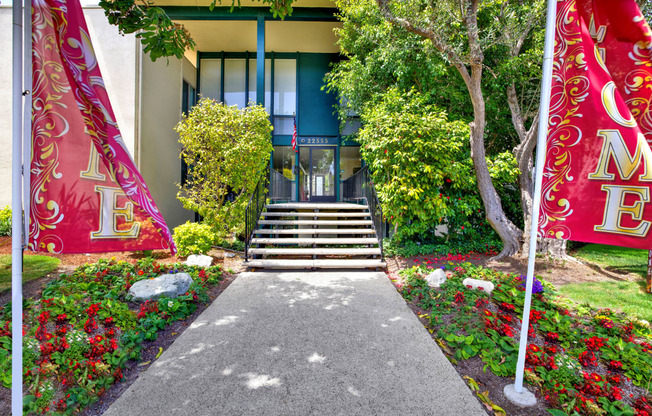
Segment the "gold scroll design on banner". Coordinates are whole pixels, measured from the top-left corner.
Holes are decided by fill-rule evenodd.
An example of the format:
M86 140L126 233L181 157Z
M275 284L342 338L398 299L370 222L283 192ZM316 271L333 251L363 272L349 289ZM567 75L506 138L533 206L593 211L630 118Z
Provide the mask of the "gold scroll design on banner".
M50 252L62 252L63 242L57 235L47 233L41 237L43 231L56 229L58 224L63 221L64 216L57 201L48 198L47 194L49 183L63 177L59 169L59 141L69 132L69 125L63 113L67 110L66 105L60 102L61 98L72 90L65 75L65 70L60 63L43 59L51 50L57 47L56 35L53 30L53 22L51 14L43 11L48 9L47 5L37 0L34 4L33 29L32 35L34 60L33 91L32 159L30 169L31 178L30 201L30 240L29 249L34 250L46 250ZM37 65L42 61L42 67Z
M590 82L587 76L576 75L586 68L585 51L582 45L580 23L575 1L569 1L559 4L560 8L556 21L558 35L556 39L549 122L546 162L542 173L547 180L542 190L541 213L539 220L539 230L546 229L545 237L564 239L570 238L570 229L561 223L574 212L570 201L557 195L562 185L575 180L571 171L572 159L572 148L578 144L582 138L582 131L572 122L582 117L579 111L581 103L588 97ZM544 237L540 230L539 237Z
M648 41L640 41L633 45L632 51L629 53L629 57L637 68L628 73L625 78L625 83L627 94L625 97L625 102L647 142L652 146L652 61L648 47L652 47L652 36L648 25L645 32L648 37Z
M119 132L117 124L108 108L104 106L96 92L101 90L106 95L105 86L100 76L90 75L93 69L99 75L99 69L95 68L98 63L94 60L89 60L89 56L95 56L88 35L82 31L82 41L72 40L62 46L62 53L70 64L71 70L77 81L76 87L73 91L86 126L86 133L92 138L94 145L104 160L104 164L113 180L120 186L127 197L134 202L135 207L150 221L159 234L165 238L161 241L171 241L171 236L160 213L151 197L148 189L144 181L138 172ZM109 130L115 133L111 138L115 144L121 148L121 154L129 158L130 165L122 162L108 139ZM83 73L89 73L86 83L83 79Z

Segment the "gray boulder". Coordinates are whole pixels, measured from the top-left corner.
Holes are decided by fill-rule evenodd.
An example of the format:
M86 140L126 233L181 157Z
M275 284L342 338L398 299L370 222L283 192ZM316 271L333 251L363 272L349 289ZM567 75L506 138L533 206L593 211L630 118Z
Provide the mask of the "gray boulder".
M196 255L195 254L188 256L188 257L186 261L186 265L190 266L209 267L211 266L213 259L211 256L203 255Z
M436 269L428 275L425 279L429 287L438 288L446 282L447 278L444 270L440 269Z
M129 290L128 294L135 300L145 300L156 299L164 296L174 298L187 292L193 280L188 273L171 274L163 275L153 279L147 279L139 281L133 284Z
M462 283L465 286L469 286L473 289L481 289L488 294L491 294L495 287L495 285L491 282L477 279L469 278L465 278Z

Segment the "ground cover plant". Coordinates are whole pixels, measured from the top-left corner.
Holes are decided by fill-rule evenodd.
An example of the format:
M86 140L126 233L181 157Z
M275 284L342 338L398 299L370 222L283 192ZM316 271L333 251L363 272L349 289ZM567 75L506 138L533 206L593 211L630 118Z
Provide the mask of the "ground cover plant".
M68 275L62 275L48 284L44 289L41 299L24 301L24 334L25 342L23 362L24 368L25 414L72 414L96 400L99 395L123 377L122 371L128 360L138 360L145 341L157 339L157 332L173 321L184 319L195 311L200 303L208 301L207 290L222 279L221 267L217 266L205 269L179 264L158 264L151 257L132 262L105 260L81 266ZM140 280L181 271L189 273L194 280L187 293L174 299L166 298L138 303L129 301L127 294L131 285ZM0 377L5 388L11 387L11 304L7 304L0 314Z
M649 390L652 383L652 334L648 324L637 319L608 309L599 309L577 304L559 295L551 284L537 278L534 285L526 361L525 379L552 415L652 415ZM460 365L466 360L480 359L485 371L504 378L504 385L514 383L509 379L514 376L518 351L518 341L524 298L524 277L520 275L504 274L467 263L451 263L444 266L449 280L439 289L429 288L424 277L433 270L427 265L420 265L401 271L402 283L396 284L405 299L422 312L419 316L453 364ZM461 283L467 277L491 281L497 286L491 295L477 289L473 290ZM480 393L477 383L467 376L466 381L491 412L498 415L506 413L484 393Z
M61 261L56 258L40 255L27 255L23 257L23 281L24 283L44 276L56 270ZM0 255L0 292L11 289L12 255Z

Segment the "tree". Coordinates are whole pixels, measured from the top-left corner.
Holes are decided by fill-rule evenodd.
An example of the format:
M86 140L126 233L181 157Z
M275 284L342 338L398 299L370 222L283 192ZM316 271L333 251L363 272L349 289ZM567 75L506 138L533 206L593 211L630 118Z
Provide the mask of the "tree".
M200 214L206 223L210 225L218 238L224 238L234 232L241 235L244 231L244 216L249 197L258 183L267 164L272 150L271 137L272 128L268 115L263 106L252 106L240 109L204 97L175 128L180 135L180 142L183 147L181 156L191 168L189 178L180 188L178 196L184 207Z
M328 88L337 92L341 98L340 117L344 121L353 113L360 115L364 125L355 138L361 145L362 155L372 169L384 172L373 177L377 187L388 190L380 197L390 222L401 227L395 236L400 238L402 244L409 244L411 240L426 244L443 244L434 237L437 224L444 223L456 232L464 227L464 239L469 240L495 243L495 233L486 223L483 212L478 212L483 206L477 189L468 145L458 148L469 136L467 126L464 141L439 139L439 133L430 130L429 114L423 112L425 107L441 120L439 125L458 123L466 124L473 119L473 111L464 82L457 71L445 62L427 40L387 21L383 18L374 0L352 1L342 0L337 2L343 27L338 31L338 43L345 58L335 66L327 76ZM509 110L505 104L504 87L496 84L490 91L492 96L486 113L493 122L486 130L492 139L487 162L493 179L500 179L498 191L509 218L517 222L521 220L514 158L504 152L511 149L516 139L509 122ZM384 159L392 159L391 167L398 176L386 177ZM401 130L426 132L415 143L413 134L397 134ZM422 200L415 199L406 192L408 186L413 186ZM403 174L410 170L421 172L416 178ZM387 123L373 123L387 113ZM457 235L451 234L447 243L452 243ZM416 159L417 170L411 164L410 159ZM436 199L439 194L445 195L443 200ZM480 234L470 236L474 230ZM440 117L442 109L447 113ZM415 157L405 157L406 153Z
M147 0L99 0L99 6L103 8L110 24L117 25L121 34L130 34L135 33L144 46L144 52L149 54L152 62L161 57L174 56L180 60L187 49L194 49L195 43L187 29L181 24L172 21L163 8L155 6ZM257 0L263 4L268 4L274 16L282 18L292 13L292 4L294 0ZM213 10L219 0L213 0L209 8ZM236 0L231 0L231 11L236 5ZM237 5L240 6L240 0L237 0Z
M428 40L447 62L457 70L465 83L473 108L473 120L470 124L471 131L470 138L471 156L473 163L478 187L485 209L488 222L501 238L503 248L496 258L500 258L516 254L520 248L519 238L523 232L507 218L503 210L500 199L492 182L487 163L484 137L486 124L486 108L482 85L484 65L484 48L496 41L497 26L498 22L493 19L487 19L485 27L481 27L479 20L480 13L490 15L499 10L500 2L489 2L483 11L479 0L469 0L430 2L422 2L415 0L398 2L390 0L375 0L384 18L388 21Z
M525 231L521 253L524 257L528 255L534 187L533 169L534 165L534 150L536 146L539 121L539 112L540 86L542 71L543 41L545 33L544 20L546 3L542 0L537 0L526 3L517 4L503 3L499 19L504 22L497 47L506 49L499 60L491 66L504 81L507 101L511 115L512 124L519 140L513 151L519 167L519 184ZM559 258L566 258L566 240L548 239L541 239L537 245L537 252Z

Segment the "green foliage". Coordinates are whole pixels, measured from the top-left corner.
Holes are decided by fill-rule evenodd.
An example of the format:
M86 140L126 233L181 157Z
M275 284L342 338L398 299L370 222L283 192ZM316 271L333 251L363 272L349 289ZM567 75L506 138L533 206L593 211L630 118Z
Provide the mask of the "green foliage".
M399 228L391 244L397 251L417 254L438 253L472 250L481 251L498 246L498 236L486 221L483 205L478 192L470 152L468 123L473 120L473 110L468 90L457 69L434 46L432 42L386 21L374 0L337 0L343 26L338 32L341 51L347 58L336 65L327 77L328 89L337 92L341 100L340 117L344 123L352 113L360 115L364 127L355 138L362 144L362 155L369 164L388 220ZM519 171L511 151L519 140L512 126L505 87L513 82L527 93L523 106L529 118L533 113L528 106L537 93L537 74L533 69L539 60L534 53L505 64L510 50L505 44L505 39L515 39L542 2L534 0L515 4L504 2L481 3L478 15L482 38L482 48L487 50L486 59L493 67L493 77L485 77L483 83L487 125L485 132L489 169L506 215L516 226L524 227L517 178ZM460 11L449 2L435 2L421 23L435 19L437 36L450 44L460 56L467 56L465 45L466 28L452 16ZM419 19L422 2L391 2L397 14ZM529 52L536 43L527 38L522 50ZM442 223L448 227L449 233L443 235L435 230Z
M120 34L134 34L140 40L144 47L144 52L149 54L152 62L161 57L169 57L173 56L178 59L182 59L187 49L194 49L195 43L189 32L182 24L172 21L163 8L159 7L148 1L126 0L99 0L99 6L104 10L109 23L118 26ZM262 3L270 5L270 10L275 18L280 16L281 20L287 15L292 13L292 4L294 0L257 0ZM217 2L222 0L213 0L209 8L213 10ZM236 5L236 0L231 1L231 12ZM237 0L237 5L240 6L240 0Z
M172 21L162 8L154 6L148 3L140 3L135 0L100 0L99 5L104 11L109 23L118 26L120 34L134 34L140 40L144 47L144 52L149 54L152 62L161 57L174 56L178 59L182 59L186 49L194 49L195 44L186 28L182 25Z
M272 150L271 137L272 128L268 115L263 106L252 106L240 109L205 98L201 100L176 127L183 149L181 156L190 168L189 177L177 195L184 207L199 213L205 223L211 226L217 238L227 237L234 232L238 235L244 233L244 213L250 196L260 179L269 159Z
M39 255L25 255L23 258L23 283L42 277L56 270L60 263L60 260L54 257ZM0 292L11 289L12 255L0 255Z
M417 240L424 243L448 243L475 241L479 244L487 245L494 242L495 234L484 218L482 201L477 190L468 143L469 128L465 123L458 121L449 121L446 114L435 106L426 103L423 95L414 91L404 94L396 89L391 89L384 94L381 102L374 106L367 106L362 115L364 124L356 139L361 143L361 152L371 169L374 182L386 216L392 224L398 225L398 233L394 238L402 242ZM500 188L517 190L515 184L518 172L514 158L508 153L503 153L489 164L494 181ZM440 234L434 229L440 225L446 225L448 233Z
M215 239L215 237L210 226L206 224L198 223L192 223L188 221L184 224L180 225L173 230L173 238L178 250L178 255L184 257L193 254L206 254L211 248Z
M12 213L11 208L8 206L0 210L0 236L10 236L12 232Z

